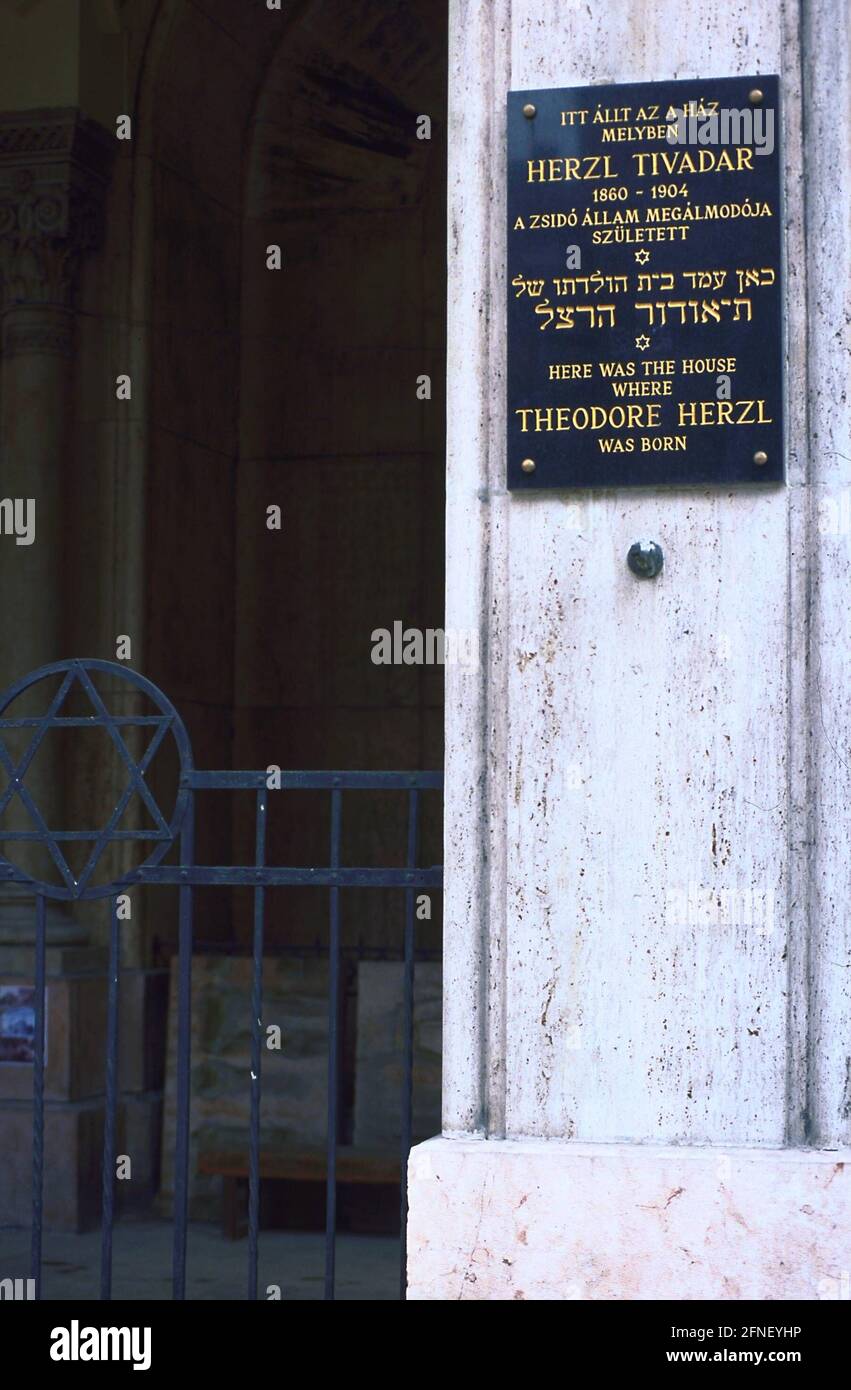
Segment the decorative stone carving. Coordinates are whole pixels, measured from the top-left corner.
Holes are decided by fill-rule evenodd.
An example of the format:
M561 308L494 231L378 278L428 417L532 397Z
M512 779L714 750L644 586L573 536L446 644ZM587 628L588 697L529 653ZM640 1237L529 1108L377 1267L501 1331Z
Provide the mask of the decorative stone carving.
M5 314L2 323L2 355L8 358L26 353L67 357L71 357L73 338L73 316L70 311L50 306L38 310L44 322L32 321L33 316L31 308L23 311L27 317L21 322L18 315Z
M19 305L72 308L81 256L101 243L103 205L114 145L108 133L75 109L48 109L0 114L0 307L4 311ZM7 335L3 351L40 350L57 351L53 329L42 346L29 335Z

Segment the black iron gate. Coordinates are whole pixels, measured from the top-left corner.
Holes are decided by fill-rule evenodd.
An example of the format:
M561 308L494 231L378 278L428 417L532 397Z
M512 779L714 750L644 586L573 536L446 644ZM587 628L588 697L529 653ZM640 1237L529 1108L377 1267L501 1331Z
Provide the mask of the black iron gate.
M405 1298L407 1162L412 1136L413 1009L416 889L441 889L442 867L417 868L421 792L443 788L442 772L294 771L279 774L282 790L327 790L331 803L329 861L326 867L286 867L266 864L267 771L200 771L194 768L188 734L174 706L153 683L118 663L89 659L57 662L28 674L0 696L0 761L9 781L0 799L0 817L17 796L29 814L33 830L0 830L0 841L34 842L48 851L62 883L41 882L0 855L0 879L29 885L35 893L35 1018L34 1041L31 1274L37 1298L41 1296L44 1128L46 900L110 899L105 1116L102 1173L101 1299L111 1298L118 1089L118 1020L121 938L117 898L128 889L150 883L179 887L176 1137L174 1197L173 1298L185 1298L189 1160L191 976L194 889L205 886L250 886L254 889L251 1059L248 1176L248 1299L257 1299L260 1174L260 1120L265 889L281 885L310 885L329 890L328 1088L325 1253L325 1299L335 1298L336 1170L339 1125L340 1005L340 890L347 887L405 889L403 1082L401 1100L401 1242L400 1297ZM26 785L26 774L49 728L102 727L109 736L128 775L127 785L102 830L51 830ZM340 863L342 796L345 791L396 789L407 793L407 855L403 868L352 868ZM199 790L249 790L257 793L254 865L203 866L195 863L195 793ZM180 766L178 791L170 820L166 820L144 778L168 732L176 742ZM155 843L143 864L106 884L94 884L95 870L109 844L135 840ZM157 714L111 714L93 678L96 673L109 676L149 699ZM26 690L51 677L61 678L45 714L7 718L5 712ZM119 829L124 813L136 793L151 815L155 829ZM63 842L92 842L91 851L79 877L75 877L62 851ZM32 737L17 763L8 753L2 730L32 730ZM121 731L147 727L154 733L142 757L134 757ZM91 715L62 715L68 696L83 692L92 705ZM162 863L174 844L178 844L178 864Z

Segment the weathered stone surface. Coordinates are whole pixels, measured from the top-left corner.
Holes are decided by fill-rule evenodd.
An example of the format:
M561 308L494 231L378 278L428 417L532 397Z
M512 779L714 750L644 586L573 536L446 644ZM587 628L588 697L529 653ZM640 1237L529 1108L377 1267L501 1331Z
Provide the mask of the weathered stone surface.
M849 691L847 492L851 471L847 378L849 13L838 0L817 8L759 0L726 0L711 12L637 0L561 4L554 0L457 0L450 10L447 627L479 630L484 658L478 672L447 669L447 722L444 1130L453 1135L489 1134L495 1142L427 1145L412 1155L410 1255L414 1297L820 1297L819 1285L846 1265L848 1105L849 953L847 818ZM784 488L553 492L525 501L505 493L505 92L515 90L669 78L693 80L697 98L713 75L779 73L783 105L788 481ZM652 584L636 581L624 564L630 544L645 537L663 546L666 568ZM778 1148L815 1141L837 1147L836 1155ZM734 897L739 910L705 911Z
M107 952L98 948L77 944L51 946L49 936L45 957L46 977L99 973L103 975L108 959ZM0 977L32 981L34 973L34 949L32 944L0 945Z
M409 1300L589 1300L656 1299L661 1289L675 1299L811 1300L843 1297L848 1263L847 1233L851 1222L851 1150L826 1151L572 1144L550 1141L500 1141L434 1139L414 1149L409 1162Z
M358 968L358 984L354 1143L366 1147L392 1147L400 1138L404 1038L403 963L388 961L362 961ZM440 1131L442 975L439 963L425 962L416 965L414 996L413 1112L413 1135L415 1142Z
M810 482L825 472L835 502L848 480L847 355L840 342L848 235L828 166L847 169L847 124L823 110L847 109L847 62L837 88L834 44L847 51L847 7L830 3L807 52L802 93L799 7L729 0L707 22L697 10L622 1L587 7L546 0L458 0L451 37L447 626L480 628L485 659L477 674L447 668L446 1128L453 1132L562 1137L777 1145L813 1136L840 1144L850 1137L845 1077L848 1023L847 859L838 800L848 773L837 751L848 723L847 538L823 537ZM526 501L504 492L504 106L506 90L666 77L692 80L762 71L780 73L784 115L789 478L787 487L551 493ZM632 542L652 538L665 549L665 569L652 584L636 581L624 563ZM693 889L704 898L735 898L740 906L726 920L675 910ZM802 145L802 103L819 113L811 150Z
M191 1053L190 1164L190 1198L193 1215L213 1216L219 1180L195 1173L200 1145L248 1149L252 961L248 958L207 956L193 958ZM327 1007L327 967L323 961L269 958L264 961L263 1027L275 1024L283 1030L281 1051L262 1049L261 1137L263 1141L323 1145L326 1129ZM173 1189L176 1106L176 1056L177 1034L176 998L177 960L172 966L162 1160L162 1199L168 1207Z
M102 1101L94 1100L61 1105L47 1105L45 1111L44 1143L45 1165L44 1202L44 1223L46 1230L75 1231L88 1229L100 1220L104 1109ZM32 1109L30 1105L19 1102L0 1103L0 1131L3 1137L2 1169L3 1180L0 1184L0 1225L25 1226L31 1222ZM122 1152L125 1136L123 1105L119 1105L117 1117L117 1152Z

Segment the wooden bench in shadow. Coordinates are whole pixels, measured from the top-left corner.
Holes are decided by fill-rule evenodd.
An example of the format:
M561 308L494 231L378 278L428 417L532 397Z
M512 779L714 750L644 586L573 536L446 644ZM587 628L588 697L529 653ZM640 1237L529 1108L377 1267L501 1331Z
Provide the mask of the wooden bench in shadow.
M222 1233L228 1239L239 1239L247 1232L248 1155L245 1150L223 1149L202 1149L198 1159L198 1172L206 1175L219 1176L223 1179L222 1200ZM281 1180L310 1183L325 1182L327 1170L327 1155L323 1149L283 1145L272 1149L261 1149L259 1168L261 1180ZM400 1158L398 1153L342 1146L337 1151L336 1173L338 1185L348 1184L382 1186L398 1185L400 1178Z

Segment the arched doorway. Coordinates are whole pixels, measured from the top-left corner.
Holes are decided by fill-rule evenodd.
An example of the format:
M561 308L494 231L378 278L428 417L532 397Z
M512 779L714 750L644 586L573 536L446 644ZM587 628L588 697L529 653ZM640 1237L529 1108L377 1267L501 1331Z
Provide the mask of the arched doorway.
M446 13L432 2L381 6L318 0L272 20L263 12L236 28L223 6L172 7L153 49L146 96L150 221L145 567L145 669L179 706L201 767L425 768L442 766L442 669L433 665L377 665L371 658L376 628L442 628ZM402 893L361 890L348 895L342 926L345 961L342 1077L343 1139L373 1147L394 1143L397 1120ZM293 1020L318 1016L328 940L325 894L290 888L270 891L265 941L297 1050L319 1059L325 1035ZM215 994L238 1003L251 936L251 898L246 890L210 889L199 899L196 916L199 1006ZM417 925L421 1101L415 1108L416 1138L439 1128L440 910L437 896L432 917ZM359 796L357 815L343 822L342 862L359 865L405 863L404 803L396 793ZM307 793L271 802L269 862L310 865L327 862L328 799ZM252 798L236 794L198 806L198 858L209 863L252 863ZM198 1146L204 1124L219 1137L232 1100L220 1096L222 1046L238 1057L247 1041L247 1016L226 1041L209 1038L195 1048L199 1094ZM293 1142L316 1142L325 1123L323 1086L307 1082L297 1107L268 1090L264 1122ZM164 967L173 961L177 914L145 908L145 958ZM441 862L439 806L424 808L421 862ZM201 1177L193 1184L193 1214L212 1215L217 1184ZM173 1117L167 1085L162 1187L168 1200ZM382 1198L391 1225L396 1206L391 1192ZM374 1220L361 1206L353 1220Z
M5 8L3 26L23 64L15 111L4 113L4 249L3 445L37 495L42 539L34 569L10 561L2 647L7 684L33 667L83 655L127 663L157 685L185 721L197 768L433 769L442 763L442 671L439 664L373 661L376 630L442 628L446 5L296 0L277 11L261 0L112 0L66 15L64 73L49 72L59 8L45 3ZM39 1156L45 1118L45 1171L47 1229L83 1230L99 1218L104 1133L113 1121L134 1178L117 1189L119 1208L146 1203L174 1152L173 968L177 922L176 891L136 886L118 941L97 902L73 902L49 923L49 942L70 948L47 985L50 1053L48 1104L23 1117L14 1109L33 1076L19 1072L2 1120L24 1160L5 1208L16 1227L28 1210L28 1150ZM399 974L404 892L356 889L345 900L340 1112L342 1142L385 1138L399 1095ZM267 894L264 1013L281 1026L289 1070L275 1093L273 1066L264 1070L265 1124L297 1142L322 1130L327 979L328 927L324 894L276 887ZM243 1120L251 991L245 986L252 918L245 888L199 891L191 943L199 992L192 1051L193 1159L205 1124ZM106 824L127 770L69 727L37 773L70 828ZM415 1069L428 1103L414 1112L415 1139L438 1128L440 1038L439 901L417 921L418 980L429 988L414 1010L423 1048ZM404 794L366 793L343 819L341 864L406 866ZM270 805L268 859L279 864L328 863L328 802L309 793ZM199 794L195 863L252 863L250 797ZM120 1041L105 1102L106 945L120 957ZM5 941L26 992L33 931L9 896ZM419 863L441 861L439 810L425 808ZM52 212L40 230L42 259L30 257L31 203L48 188ZM107 674L122 717L141 713L114 666ZM116 867L131 868L132 839L112 845ZM67 269L56 306L51 266ZM80 1271L95 1263L82 1248L73 1255ZM213 1189L197 1184L198 1212ZM122 830L141 830L133 808ZM50 221L65 206L68 225Z

